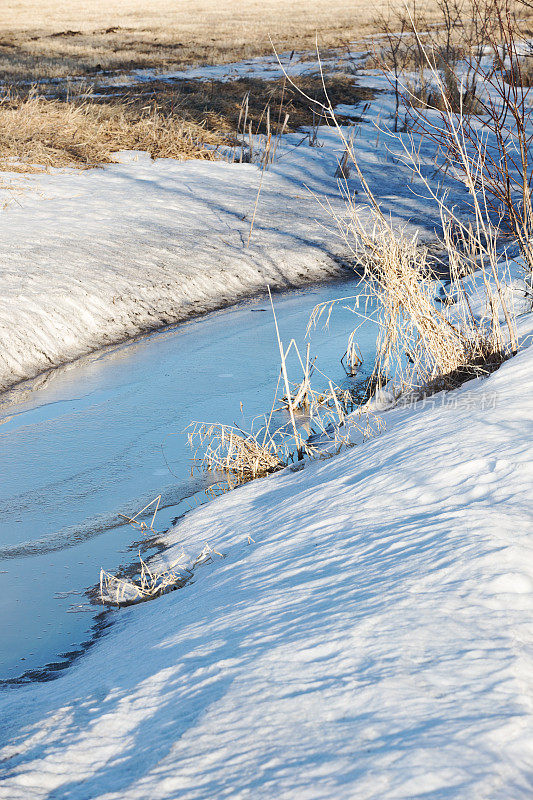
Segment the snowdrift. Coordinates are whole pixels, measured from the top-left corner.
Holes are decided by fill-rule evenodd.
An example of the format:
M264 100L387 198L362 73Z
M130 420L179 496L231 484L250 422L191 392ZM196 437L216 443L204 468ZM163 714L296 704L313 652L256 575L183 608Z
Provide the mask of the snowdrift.
M481 797L530 798L533 749L531 623L533 608L533 568L531 562L532 477L530 456L533 349L529 346L486 379L467 382L461 389L383 413L388 428L381 436L328 461L309 463L302 472L285 472L251 483L191 513L169 536L168 561L182 551L199 552L206 541L225 556L199 568L192 583L160 599L120 612L116 626L56 682L19 688L1 697L2 736L0 797L10 800L156 798L337 798L373 800L426 797L441 800ZM521 317L521 341L533 330L531 316Z

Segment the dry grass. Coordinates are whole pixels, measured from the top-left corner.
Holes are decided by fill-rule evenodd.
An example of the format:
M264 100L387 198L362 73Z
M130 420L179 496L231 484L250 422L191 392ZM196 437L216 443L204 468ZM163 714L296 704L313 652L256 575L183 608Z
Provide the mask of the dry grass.
M99 586L99 597L102 603L121 607L135 604L153 599L183 586L190 580L196 567L211 560L214 555L221 556L222 554L207 544L192 564L183 551L174 563L162 568L150 567L139 554L140 569L136 570L133 566L129 568L121 575L114 575L101 568ZM132 516L123 514L119 515L133 527L144 534L148 532L155 535L154 525L161 501L160 494ZM149 524L144 521L149 515L151 517Z
M273 52L269 36L279 51L314 49L316 34L322 48L338 47L375 32L374 18L379 5L366 3L362 0L296 0L289 4L282 0L182 0L178 3L167 0L124 0L114 3L94 0L90 3L74 0L66 4L57 0L13 0L3 9L0 27L0 77L9 82L89 74L99 70L124 71L140 67L168 68L188 64L224 63ZM382 1L383 8L403 7L402 0ZM428 16L435 8L435 0L427 0Z
M310 357L310 344L307 345L305 360L301 355L295 340L291 340L288 349L282 354L285 364L292 349L303 372L300 381L286 381L290 392L281 397L281 410L303 413L323 431L327 427L338 428L345 423L346 415L354 411L368 399L368 378L362 377L341 387L335 384L315 364L316 359ZM362 362L362 356L352 334L349 338L348 347L340 361L348 377L355 377ZM313 388L313 379L315 375L319 376L323 385L321 389Z
M380 419L361 410L360 387L352 386L353 390L337 387L316 367L308 344L304 361L294 339L286 349L281 340L272 298L269 291L275 329L280 355L280 371L270 414L264 417L259 430L250 432L246 432L236 427L219 423L191 423L188 430L188 441L194 452L193 467L206 472L218 472L225 478L207 490L213 495L230 490L242 484L279 471L292 462L301 461L305 456L327 458L350 444L352 431L356 431L365 439L373 436L383 428ZM288 358L293 350L302 371L302 379L296 383L289 380ZM328 388L319 392L311 386L311 378L315 371L326 380ZM286 421L272 431L275 410L284 412ZM276 409L281 383L286 393L281 398L281 408ZM360 414L347 421L347 414L355 410ZM307 439L303 438L299 425L308 432Z
M310 345L303 359L293 338L286 349L281 339L270 289L269 294L280 357L280 371L270 414L261 418L263 424L257 432L253 432L255 419L252 423L252 432L246 432L237 427L218 423L191 423L188 429L188 441L194 452L193 467L206 472L218 472L225 478L208 488L207 493L214 496L256 479L277 472L292 462L301 462L305 456L312 458L327 458L352 445L352 433L356 433L363 441L374 436L383 429L383 421L361 405L368 400L373 378L359 381L343 388L335 385L315 366L315 360L310 358ZM302 379L298 382L289 381L288 358L293 350L302 372ZM311 378L315 372L325 379L328 387L320 391L313 388ZM361 361L351 337L348 349L351 353L353 370ZM275 412L283 411L286 421L272 431L272 425ZM280 385L284 387L285 394L279 399ZM307 430L307 439L302 434L303 430ZM281 398L281 408L275 408ZM347 414L358 412L348 419Z
M115 576L102 569L100 575L100 598L103 603L120 606L126 606L152 599L177 588L185 583L190 577L190 571L180 567L180 560L166 569L160 570L151 570L139 553L140 569L140 576L138 582L131 579Z
M367 275L371 289L379 299L378 319L381 331L378 344L378 368L381 374L394 375L402 393L407 389L426 395L445 389L452 389L476 375L486 375L499 366L506 356L507 348L496 310L497 304L494 296L489 299L490 313L483 322L471 313L466 296L453 296L453 307L458 313L449 312L450 302L441 311L435 299L435 283L426 248L418 246L417 241L383 228L373 238L369 267ZM465 269L464 260L452 261L453 292L461 294L462 284L456 271Z
M271 433L272 414L258 433L248 433L232 426L216 423L191 423L188 434L189 443L194 451L192 467L208 473L218 472L223 478L206 490L209 495L216 496L253 480L278 472L290 463L299 462L306 456L310 458L328 458L351 444L352 433L358 433L364 440L373 437L384 428L381 419L360 405L368 399L361 390L342 389L329 382L328 389L321 392L311 388L305 379L301 384L287 383L295 392L285 396L282 401L282 408L290 416L290 420ZM304 439L296 425L295 412L299 412L299 421L308 432L308 438ZM352 417L347 419L347 413L358 412ZM278 397L276 389L274 406Z
M111 90L99 97L76 98L43 96L32 90L28 93L12 90L0 100L0 170L34 171L37 167L90 167L112 162L116 151L122 149L145 150L153 157L192 158L212 159L217 157L213 147L234 144L237 130L257 136L270 130L274 135L281 126L287 132L317 121L311 103L292 87L283 85L283 81L242 79L230 82L177 81L171 84L155 81L119 94ZM327 91L335 103L353 103L369 99L371 92L353 86L353 79L344 74L326 77ZM320 76L305 76L298 82L307 95L318 98L324 93ZM246 132L242 124L243 98L246 98Z
M288 84L283 79L268 81L256 78L242 78L228 82L188 80L162 81L155 80L118 93L112 88L98 90L105 97L112 101L130 104L143 105L149 102L157 102L159 108L166 113L175 113L204 124L208 129L231 135L238 129L244 98L247 98L247 128L250 123L254 133L266 133L268 107L272 126L289 114L287 130L291 131L303 126L311 126L317 119L316 108L302 93L313 99L322 100L325 95L321 75L307 75L295 79L298 89ZM354 85L354 76L339 73L324 76L326 88L333 105L362 103L373 98L373 91Z
M207 129L204 125L160 110L154 104L141 108L131 105L101 104L90 100L71 102L43 98L34 93L22 98L12 94L0 100L0 170L29 171L44 167L90 167L112 162L117 150L145 150L153 157L192 158L214 159L217 154L205 147L206 143L215 146L225 143L225 137Z
M222 473L230 488L273 473L287 466L288 452L282 443L270 435L267 426L255 434L242 431L232 426L216 423L191 423L188 435L189 444L195 450L194 463L197 469L210 472L216 471Z
M402 230L395 230L381 213L369 190L370 207L366 210L373 220L372 228L361 217L361 209L348 197L344 235L365 275L365 282L372 309L370 316L378 325L377 355L373 375L378 386L388 383L395 396L428 396L438 391L454 389L466 380L491 373L517 349L515 321L512 306L502 284L502 257L498 250L498 232L479 208L473 221L463 222L437 195L433 195L441 219L442 233L441 244L448 266L449 286L441 300L437 296L437 278L428 248L419 244L416 235L407 237ZM468 278L475 273L480 277L479 291L484 299L481 307L474 311L468 294ZM420 172L417 150L405 154L412 159L413 170ZM315 316L330 312L331 305L316 309ZM431 190L427 179L424 186Z
M341 358L341 363L346 373L347 377L355 377L363 361L363 358L359 347L355 341L355 336L353 331L349 337L346 351Z
M184 553L173 563L167 567L159 569L150 567L139 554L140 567L138 580L126 577L115 576L102 569L100 573L100 599L102 603L123 607L151 600L183 586L192 578L195 568L201 564L211 561L214 555L221 557L221 553L206 544L199 556L193 562L186 566L187 559Z
M502 297L498 284L494 282L495 266L499 259L496 248L481 241L474 229L470 228L468 253L454 241L450 227L445 225L444 242L449 260L451 283L447 294L439 301L436 296L436 281L428 250L417 242L416 236L408 237L401 231L395 231L376 215L374 229L370 233L359 220L357 211L351 207L351 221L345 234L350 237L360 265L364 268L367 297L372 300L373 311L361 316L376 321L379 330L375 364L372 378L373 390L387 387L394 397L426 397L438 391L454 389L470 378L491 374L513 352L514 324L508 339L500 320ZM486 301L483 313L478 317L472 310L464 280L476 269L481 270ZM313 313L314 325L324 314L329 315L336 300L316 307Z

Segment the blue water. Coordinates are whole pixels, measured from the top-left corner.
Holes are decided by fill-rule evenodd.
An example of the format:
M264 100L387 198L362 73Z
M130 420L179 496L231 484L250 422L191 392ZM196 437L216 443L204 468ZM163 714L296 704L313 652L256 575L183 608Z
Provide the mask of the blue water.
M192 420L235 423L246 427L253 417L270 409L279 370L279 353L268 299L260 298L78 361L3 396L0 403L0 463L3 469L0 490L0 679L13 678L30 669L40 668L81 645L90 634L96 607L89 605L85 590L97 583L101 566L111 571L134 560L138 533L119 519L119 512L134 513L161 492L164 508L157 514L156 529L163 530L189 506L186 498L202 490L203 478L190 476L190 451L183 431ZM316 302L358 293L354 280L274 296L281 336L288 343L293 337L303 344L309 315ZM332 315L328 331L321 328L311 334L311 352L320 368L336 382L343 378L341 363L349 332L360 321L340 304ZM363 353L370 356L374 348L375 330L365 323L356 337Z

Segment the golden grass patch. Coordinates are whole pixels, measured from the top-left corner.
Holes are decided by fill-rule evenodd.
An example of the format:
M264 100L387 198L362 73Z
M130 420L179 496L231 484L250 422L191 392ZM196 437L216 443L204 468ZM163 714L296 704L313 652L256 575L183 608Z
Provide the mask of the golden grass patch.
M141 105L154 102L165 114L180 114L187 118L206 125L209 130L224 134L233 135L239 126L239 116L242 122L243 99L247 98L247 122L252 125L253 133L265 132L268 108L270 122L274 126L288 114L289 118L285 130L290 131L319 122L323 117L318 104L314 104L307 98L316 99L320 104L324 99L324 84L333 105L362 103L373 98L374 91L356 85L354 76L340 73L329 75L305 75L295 79L296 88L283 79L269 81L257 78L240 78L236 80L223 82L214 80L208 81L191 80L161 81L140 84L118 93L114 88L100 90L102 101Z
M146 150L152 157L193 158L215 159L216 155L212 148L206 148L206 143L216 147L225 141L220 135L208 130L202 125L175 115L162 113L154 104L140 109L135 106L97 103L93 101L68 102L42 97L32 93L23 98L11 95L0 101L0 169L23 172L52 167L91 167L115 161L114 154L119 150Z
M28 93L13 91L0 100L0 170L26 172L45 167L92 167L114 161L117 150L144 150L154 157L215 159L217 146L234 144L245 97L247 102L246 134L264 133L267 119L271 122L273 133L289 117L283 130L288 131L320 121L310 102L292 87L283 85L283 80L269 82L257 79L242 79L230 82L177 81L171 84L158 81L133 87L119 94L113 89L99 97L71 99L39 95L35 89ZM325 77L328 93L335 103L354 103L371 97L370 91L354 87L353 76L338 75ZM322 79L318 76L306 76L298 80L307 96L323 98Z

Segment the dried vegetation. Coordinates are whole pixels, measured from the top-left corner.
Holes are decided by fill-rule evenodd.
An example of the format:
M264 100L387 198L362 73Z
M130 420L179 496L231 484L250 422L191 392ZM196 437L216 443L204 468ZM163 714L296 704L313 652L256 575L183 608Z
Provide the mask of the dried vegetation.
M62 79L70 75L88 75L103 71L129 71L136 68L172 69L193 64L221 64L272 53L271 39L278 51L313 50L317 35L322 49L343 46L373 32L375 7L359 0L295 0L289 5L283 0L218 0L181 0L178 4L164 0L125 0L117 5L95 0L89 4L80 0L72 0L67 5L57 0L14 0L3 9L0 24L0 79L9 82ZM402 0L394 0L387 6L402 8ZM429 14L434 6L434 0L428 0Z
M12 92L0 100L0 169L21 172L53 167L92 167L112 162L118 150L146 150L152 157L193 158L212 159L216 157L215 147L224 143L226 139L198 123L161 111L155 103L142 108L132 105L98 103L90 100L71 102L42 97L33 92L23 98Z

